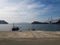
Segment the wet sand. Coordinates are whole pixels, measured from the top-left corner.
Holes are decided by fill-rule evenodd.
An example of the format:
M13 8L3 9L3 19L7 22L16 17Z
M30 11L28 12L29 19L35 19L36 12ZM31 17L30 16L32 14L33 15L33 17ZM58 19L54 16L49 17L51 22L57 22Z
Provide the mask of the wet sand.
M22 32L0 32L0 45L60 45L60 32L58 31L53 32L51 31L26 31Z

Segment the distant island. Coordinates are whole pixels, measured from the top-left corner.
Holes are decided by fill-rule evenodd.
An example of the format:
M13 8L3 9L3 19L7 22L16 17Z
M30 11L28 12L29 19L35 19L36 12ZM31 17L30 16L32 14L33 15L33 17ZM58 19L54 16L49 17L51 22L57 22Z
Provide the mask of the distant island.
M32 22L32 24L49 24L47 22L43 22L36 21Z
M33 24L56 24L60 24L60 20L56 21L58 22L52 22L50 21L49 23L47 22L43 22L35 21L31 23Z
M9 23L4 20L0 20L0 24L7 24Z
M59 19L56 23L56 24L60 24L60 20Z

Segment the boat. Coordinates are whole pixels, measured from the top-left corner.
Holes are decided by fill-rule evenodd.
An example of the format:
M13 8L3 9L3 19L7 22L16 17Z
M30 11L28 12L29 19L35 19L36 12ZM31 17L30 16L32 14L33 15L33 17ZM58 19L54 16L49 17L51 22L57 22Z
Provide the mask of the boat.
M18 31L19 29L19 27L18 27L13 24L12 32L13 31Z

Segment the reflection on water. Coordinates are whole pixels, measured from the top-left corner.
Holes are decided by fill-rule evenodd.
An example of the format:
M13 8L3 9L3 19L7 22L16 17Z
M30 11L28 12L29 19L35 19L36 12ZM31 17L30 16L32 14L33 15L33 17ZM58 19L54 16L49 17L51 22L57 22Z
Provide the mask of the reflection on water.
M60 29L60 25L56 24L17 24L14 26L18 26L20 29L21 30L30 30L34 29L36 30L40 30L53 31L59 31ZM0 31L13 31L11 30L13 26L12 24L11 24L0 24Z

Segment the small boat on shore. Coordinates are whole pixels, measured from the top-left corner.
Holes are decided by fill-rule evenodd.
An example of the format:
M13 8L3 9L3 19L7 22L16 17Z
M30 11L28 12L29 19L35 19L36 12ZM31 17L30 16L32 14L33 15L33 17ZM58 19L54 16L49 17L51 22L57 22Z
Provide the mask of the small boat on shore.
M13 31L18 31L19 29L19 27L18 27L13 24L12 32Z

